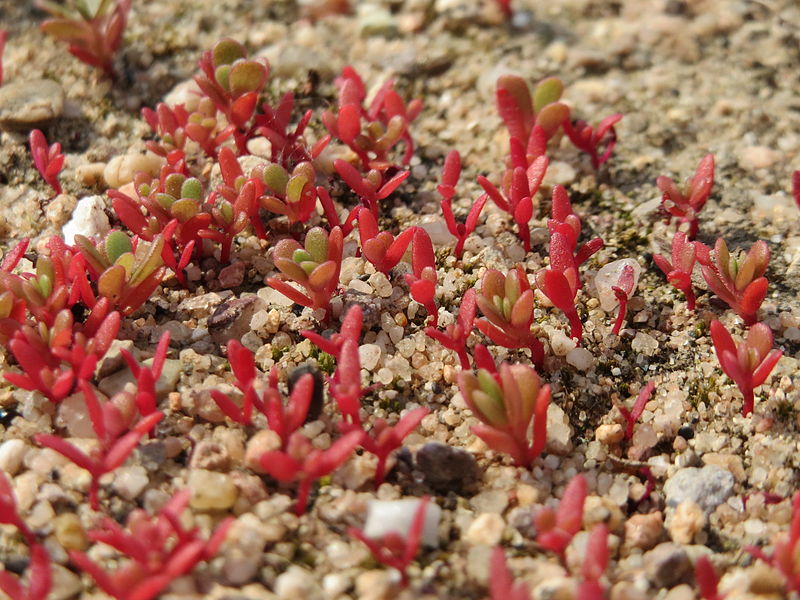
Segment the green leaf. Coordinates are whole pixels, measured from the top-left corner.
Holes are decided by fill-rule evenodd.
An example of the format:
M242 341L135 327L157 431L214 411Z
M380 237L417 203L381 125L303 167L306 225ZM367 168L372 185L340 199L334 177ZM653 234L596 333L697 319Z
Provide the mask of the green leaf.
M197 178L187 178L182 185L180 195L181 198L190 198L199 202L202 198L202 184Z
M170 194L162 193L158 193L155 198L159 205L163 207L166 210L170 210L172 204L176 201L176 197Z
M164 191L176 199L181 197L181 190L186 177L179 173L173 173L168 175L164 183Z
M66 19L50 19L41 24L41 30L47 34L66 42L78 41L82 42L89 39L90 35L90 31L84 23L80 21L74 21Z
M230 38L224 38L215 44L212 51L212 60L215 67L222 65L229 65L239 59L246 58L247 54L246 50L242 44Z
M551 77L543 80L537 84L533 96L534 112L538 114L546 105L556 102L561 98L564 88L563 82L558 77Z
M289 178L288 172L284 168L277 164L271 163L263 169L262 179L267 187L273 192L281 195L285 194Z
M124 267L120 265L113 265L101 274L98 281L98 291L101 296L114 300L121 294L126 277L126 271Z
M232 67L228 80L229 88L231 93L234 97L238 97L248 92L258 92L264 84L267 74L265 66L259 62L253 61L242 61Z
M104 256L102 256L95 246L93 242L83 235L77 234L74 237L75 244L79 247L81 252L96 272L101 273L110 265Z
M164 244L164 240L162 235L158 235L151 243L140 242L136 250L135 257L137 266L131 276L129 283L130 287L136 287L141 283L163 263L161 254Z
M230 65L221 65L215 69L214 77L217 83L224 89L229 92L230 91L229 84L230 71L231 69Z
M545 131L548 137L553 136L563 122L570 118L570 110L565 104L558 102L546 105L537 116L536 120L536 124L540 125Z
M312 261L312 257L306 250L302 249L298 249L293 252L292 256L292 260L299 264L305 262Z
M105 243L105 253L108 259L109 263L114 264L122 254L132 252L132 247L131 242L127 235L121 231L116 230L111 232L106 236Z
M294 175L289 180L286 190L286 198L288 202L296 203L300 201L304 188L308 182L304 175Z
M176 218L183 224L193 217L199 212L199 207L196 201L190 198L183 198L173 203L170 209L171 215Z
M314 260L319 263L325 262L327 259L328 243L328 236L324 229L320 227L313 227L307 234L305 240L305 248Z

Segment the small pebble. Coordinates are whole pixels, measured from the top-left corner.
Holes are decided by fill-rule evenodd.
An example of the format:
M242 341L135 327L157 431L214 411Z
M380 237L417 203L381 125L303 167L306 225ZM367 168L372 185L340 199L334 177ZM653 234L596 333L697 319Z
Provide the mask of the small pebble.
M374 500L369 502L368 506L366 522L363 529L365 535L370 538L379 538L392 531L398 532L402 535L406 536L420 502L418 499L404 499L393 501L386 501ZM430 547L438 547L438 526L441 515L441 508L434 502L429 502L425 510L424 526L421 539L423 545Z
M191 491L190 506L197 510L223 510L228 509L235 503L237 496L237 489L233 481L228 475L201 469L195 469L190 472L187 484Z
M45 124L61 116L64 110L64 92L61 86L55 81L48 79L36 79L6 82L0 89L0 128L27 131Z
M472 544L478 544L490 546L495 546L500 542L505 525L503 517L496 513L482 513L471 524L468 529L465 537L468 542Z

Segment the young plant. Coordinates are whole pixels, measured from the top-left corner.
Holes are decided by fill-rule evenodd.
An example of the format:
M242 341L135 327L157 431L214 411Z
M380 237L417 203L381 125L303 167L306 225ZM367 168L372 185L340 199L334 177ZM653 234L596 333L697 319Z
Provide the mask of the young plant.
M7 40L8 31L4 29L0 29L0 86L3 82L3 57Z
M537 84L532 95L526 82L521 77L508 74L499 77L496 84L496 103L498 111L508 130L511 137L517 139L524 144L528 143L535 125L542 127L548 139L552 137L562 124L569 119L570 112L568 107L560 101L564 88L563 82L555 77L546 78Z
M695 579L699 588L700 596L703 600L723 600L724 596L718 590L719 579L711 561L706 555L701 555L695 563Z
M457 378L459 389L465 401L475 416L481 423L472 427L472 431L493 449L510 455L517 466L529 467L542 452L546 444L547 410L550 400L550 385L540 386L539 378L534 369L525 365L501 363L498 373L480 367L476 373L461 370Z
M576 121L574 125L567 118L563 123L563 130L574 146L590 156L593 168L597 170L610 158L617 141L616 131L614 126L623 118L622 114L616 113L604 118L595 129L586 122L581 120Z
M507 565L504 551L501 546L496 546L492 551L489 566L489 584L490 600L531 600L530 590L524 581L514 582L512 574Z
M341 321L340 331L332 334L328 340L312 330L304 330L299 333L319 347L322 351L328 353L338 360L341 355L342 348L346 340L352 340L357 346L361 335L363 320L363 310L359 304L352 304Z
M698 246L698 257L704 278L710 289L744 320L745 325L753 325L757 320L758 310L766 295L769 280L764 277L770 258L770 251L765 241L759 239L744 256L742 252L731 255L724 240L718 237L714 249L713 258L706 245Z
M129 428L130 422L113 403L107 402L101 405L89 384L82 380L80 386L89 416L99 444L98 448L88 455L59 436L50 434L35 434L34 439L38 444L56 451L90 473L91 481L89 492L90 507L94 510L99 510L99 494L100 480L105 474L113 472L125 462L144 435L148 434L163 417L163 413L159 411L142 418L133 426Z
M477 305L477 291L471 287L464 295L462 299L456 323L446 326L444 333L431 326L425 327L425 333L447 348L457 353L462 369L466 370L470 368L469 356L467 352L467 341L474 327Z
M309 162L318 157L330 141L331 135L323 136L309 149L303 136L305 130L313 115L313 111L309 108L299 120L292 131L288 130L291 122L295 98L293 92L287 92L282 97L277 107L273 108L266 103L262 104L262 114L256 114L255 119L258 133L270 141L271 149L271 162L279 164L288 169L301 162Z
M785 587L788 592L800 593L800 570L796 558L800 552L800 492L796 492L792 500L792 517L790 527L773 545L773 551L771 555L766 555L759 547L749 546L745 548L754 558L762 560L782 574L785 580Z
M604 523L599 523L592 528L586 545L585 558L581 567L581 581L577 590L576 597L582 600L605 600L605 593L601 580L607 568L609 559L608 540L608 526Z
M48 185L52 188L56 195L61 194L62 190L61 186L58 180L58 175L63 167L65 156L61 152L61 144L56 142L48 146L47 141L43 133L37 129L33 129L29 136L29 144L32 157L36 168Z
M399 234L396 238L390 233L386 231L379 231L377 221L371 211L364 207L356 208L362 254L376 269L388 276L393 268L400 262L418 228L414 227L409 228Z
M100 243L96 243L81 235L75 235L75 242L88 266L92 277L97 282L97 291L102 298L107 298L125 316L130 315L144 303L162 282L166 269L163 265L162 251L164 246L164 238L158 234L151 243L136 238L133 242L123 231L111 230ZM97 300L87 285L82 299L88 306L94 306Z
M150 366L140 365L129 351L123 348L120 351L130 370L137 382L137 391L135 397L135 403L139 412L143 417L157 412L157 402L156 383L159 379L166 359L170 341L170 333L166 330L159 341Z
M647 403L649 400L655 388L655 381L649 381L640 391L631 409L629 410L620 404L616 406L626 422L625 437L626 440L631 440L635 424L641 416Z
M307 222L316 208L317 196L314 184L316 177L316 172L311 162L305 161L297 164L290 173L278 163L270 163L260 168L261 177L266 187L266 191L259 199L259 205L273 213L285 216L290 224ZM222 153L220 153L220 163L222 164Z
M449 232L457 239L453 254L459 259L462 255L465 242L475 229L481 212L486 204L488 198L486 194L481 195L472 206L463 224L456 221L452 206L452 200L456 192L455 187L460 177L461 169L461 161L459 151L453 150L446 156L442 176L442 183L436 188L441 197L440 204L444 219Z
M248 59L245 47L234 39L226 38L217 42L211 50L204 52L198 62L202 73L195 76L195 80L202 91L213 103L217 110L223 114L229 123L235 127L233 134L239 154L247 154L247 141L252 137L255 126L253 122L259 96L265 86L269 73L269 66L266 60L258 60Z
M495 269L487 269L483 275L480 292L476 295L476 304L485 318L476 321L477 328L498 345L512 349L521 348L530 348L532 362L540 367L544 360L544 349L542 344L530 330L534 319L534 295L522 266L518 265L506 275Z
M361 369L357 339L345 339L342 344L336 356L336 369L329 385L329 391L335 400L340 411L344 417L346 423L357 425L360 429L361 419L359 413L361 407L360 400L365 391L361 386Z
M4 471L0 471L0 524L14 525L25 540L28 545L32 545L36 543L36 536L19 515L17 508L17 502L12 485Z
M325 309L327 315L330 311L330 301L338 286L342 260L343 236L340 227L334 227L329 234L320 227L313 227L306 235L304 245L292 239L284 239L278 242L273 253L273 262L283 276L292 280L305 288L305 294L276 277L267 278L266 283L299 305L318 309Z
M431 326L436 327L438 323L438 310L435 303L436 284L438 279L432 242L430 237L424 229L418 227L414 232L412 244L412 273L404 276L410 288L410 292L413 299L424 306L428 314L432 317Z
M425 496L420 499L408 532L404 535L400 532L394 531L388 532L378 539L368 538L362 531L352 527L347 530L350 535L358 539L368 547L374 558L382 564L398 571L401 577L401 586L404 588L408 586L409 580L407 571L408 567L413 561L419 550L425 523L425 513L430 500L429 496Z
M800 209L800 170L798 170L793 172L792 179L792 190L795 201Z
M570 482L565 489L557 510L544 506L539 508L534 515L534 522L537 532L536 541L538 545L557 554L563 563L565 562L565 551L573 537L580 531L583 520L583 508L587 492L587 484L585 478L581 475L577 475Z
M611 287L616 297L619 304L618 314L614 325L612 329L612 335L618 335L624 322L627 311L627 305L630 298L634 292L634 271L632 266L628 264L624 266L618 279L617 285Z
M664 256L656 253L653 257L656 264L664 273L671 285L684 293L687 303L687 308L692 311L695 309L696 299L693 289L691 278L697 255L697 242L688 241L687 235L683 232L677 231L673 237L671 254L672 260L671 264Z
M714 177L715 163L713 154L708 154L700 162L693 177L682 191L671 178L664 176L659 176L656 181L658 187L662 192L661 209L671 216L678 218L681 223L688 223L689 227L687 234L688 240L693 240L697 235L699 225L697 217L707 201L714 183Z
M112 572L108 572L83 552L71 550L69 554L71 562L93 578L98 588L117 600L150 600L157 597L176 579L192 571L198 562L211 559L218 551L234 521L230 516L218 524L208 540L201 539L198 527L187 529L181 524L181 516L188 505L191 493L187 488L173 496L160 511L158 515L150 516L142 509L134 509L129 515L124 528L111 518L103 517L99 528L88 532L89 539L109 546L128 559L123 565Z
M743 416L749 415L754 407L754 389L763 384L783 354L780 350L773 349L773 338L771 330L766 324L760 323L751 326L745 339L735 342L723 324L715 319L710 326L711 335L721 368L737 385L744 398L742 412Z
M121 44L132 0L74 0L61 4L48 0L36 0L36 6L54 17L41 24L42 31L68 44L68 52L86 64L101 69L107 77L113 79L117 76L113 64L115 55Z
M362 79L352 67L346 66L335 82L339 88L338 112L324 111L321 118L323 123L331 135L343 142L358 157L363 171L372 170L385 171L394 165L390 157L390 152L400 140L406 147L400 164L407 165L413 156L414 146L408 127L422 110L422 102L418 99L413 100L406 105L394 88L394 80L389 80L379 89L367 108L363 107L366 99L366 88ZM366 121L366 126L362 126L362 120Z
M277 451L268 451L261 455L259 461L263 470L276 480L286 483L296 481L299 485L294 513L299 516L305 513L313 482L330 474L344 463L362 441L364 433L360 430L346 433L325 450L316 449L307 437L298 432L292 434L285 450Z
M362 204L371 211L376 220L379 214L379 202L386 198L400 186L410 175L410 171L400 171L390 178L386 178L385 172L375 169L370 169L364 176L351 164L341 159L336 159L334 163L334 168L339 175L357 196Z
M288 402L284 402L277 388L277 371L271 371L267 387L264 390L256 376L255 362L253 353L236 340L230 340L227 347L228 357L234 377L234 384L243 394L241 406L225 394L217 390L211 392L213 398L221 410L233 421L246 426L253 426L253 408L264 415L271 430L275 431L281 439L283 449L288 445L290 437L306 421L314 390L314 377L309 372L302 376L295 382L289 397Z

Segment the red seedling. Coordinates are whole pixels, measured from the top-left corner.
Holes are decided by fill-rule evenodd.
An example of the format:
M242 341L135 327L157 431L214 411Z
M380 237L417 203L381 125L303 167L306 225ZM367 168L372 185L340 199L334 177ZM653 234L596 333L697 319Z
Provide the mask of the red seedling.
M632 438L635 424L640 417L655 388L655 381L649 381L640 391L630 411L622 405L617 405L618 410L622 415L626 423L625 436L626 441Z
M347 311L341 323L340 331L331 335L330 339L326 339L316 332L310 330L306 330L299 332L305 337L320 348L324 352L328 353L338 360L344 342L349 339L353 341L357 344L360 338L361 334L363 319L363 311L360 305L354 303Z
M147 416L156 412L157 408L157 402L156 383L159 379L166 359L170 341L170 333L166 331L162 335L155 352L150 366L140 365L129 351L123 348L120 351L137 382L137 391L135 397L135 403L139 412L143 416Z
M493 549L490 559L489 568L489 584L490 600L531 600L530 590L524 581L514 582L512 574L506 563L506 558L502 547L498 546Z
M714 177L715 163L713 154L708 154L700 162L693 177L689 181L684 190L679 189L675 182L671 178L664 176L659 176L656 181L657 185L662 192L661 208L669 215L678 218L681 223L689 223L689 228L687 234L689 241L696 238L698 230L698 216L708 199L714 183Z
M667 277L670 284L677 289L683 292L687 301L687 307L690 311L695 309L696 299L693 289L691 278L697 255L698 243L689 241L685 232L675 232L672 242L672 260L671 264L664 256L656 253L653 257L656 264Z
M535 125L541 126L548 139L552 137L562 124L569 119L570 109L560 101L564 87L560 79L553 77L545 79L538 83L532 97L528 85L521 77L514 75L503 75L498 78L496 85L496 103L498 111L508 130L511 137L517 139L523 144L528 144Z
M799 209L800 207L800 170L798 170L793 172L792 181L792 186L793 196Z
M492 449L509 454L518 466L529 467L542 452L546 444L547 410L550 400L550 385L540 386L539 378L534 369L524 365L502 363L497 374L480 367L476 373L461 371L457 378L459 389L468 406L481 423L470 428Z
M431 412L427 407L419 407L404 414L395 425L390 426L386 420L378 418L373 421L372 428L367 432L361 423L344 422L339 425L343 433L360 430L364 432L361 442L363 448L378 458L375 477L375 488L377 489L383 482L387 473L386 462L391 453L402 446L403 441L420 423L423 418Z
M780 350L773 349L773 338L771 330L766 324L758 323L750 327L745 339L735 343L731 335L720 321L714 320L710 324L711 335L719 362L723 370L737 385L744 398L742 413L745 417L752 412L754 405L754 389L763 384L783 354Z
M608 527L604 522L594 526L589 535L585 551L585 558L581 568L581 580L576 593L576 598L583 600L605 600L604 588L600 580L607 569L609 557L608 542Z
M265 416L270 429L276 432L282 441L282 449L288 445L290 437L306 420L314 391L314 376L309 373L302 375L295 383L286 404L277 388L277 372L274 367L270 374L268 385L264 386L256 377L256 367L253 353L236 340L230 340L227 347L228 357L234 376L234 385L244 394L240 405L225 394L217 390L211 390L212 397L223 412L233 421L246 426L253 426L253 407Z
M113 63L115 54L121 44L132 0L107 0L89 3L82 1L78 1L61 4L47 0L36 0L36 6L54 16L41 24L42 31L68 44L68 52L86 64L101 69L107 77L114 79L116 75Z
M413 299L424 306L428 313L432 317L431 326L436 327L438 323L438 310L435 303L435 297L437 278L437 273L432 242L430 237L424 229L418 227L414 233L412 245L412 274L406 274L405 279L410 288L410 292Z
M630 298L634 292L634 271L632 265L625 265L622 270L618 279L617 285L611 287L616 297L619 304L618 316L612 329L612 335L618 335L620 331L627 312L627 305Z
M603 247L604 243L601 238L593 238L578 248L578 242L582 229L580 218L574 213L570 199L565 188L559 184L553 187L551 217L547 223L550 234L558 233L564 236L565 250L573 256L574 265L576 269Z
M218 551L234 521L234 517L228 517L217 526L208 540L201 539L199 528L186 529L181 523L181 516L188 505L191 493L187 488L173 495L157 516L149 516L143 509L135 509L129 515L124 528L111 518L103 517L99 528L88 532L89 539L110 546L129 559L125 564L112 572L108 572L85 553L73 550L69 552L71 561L79 568L90 575L101 590L117 600L150 600L156 597L176 579L190 572L198 562L211 559Z
M13 488L4 471L0 471L0 524L7 524L16 527L25 540L28 545L32 545L36 543L36 537L33 532L25 523L18 513L17 508L17 503Z
M317 141L310 150L306 146L303 134L313 115L313 111L309 108L299 120L293 130L289 132L295 100L293 92L288 92L282 96L277 108L273 108L266 103L262 104L263 114L256 115L255 120L258 133L270 141L271 149L271 162L279 164L288 169L301 162L308 162L318 157L330 141L331 135L324 136Z
M534 319L534 295L522 266L518 265L506 275L495 269L487 269L482 277L481 290L476 297L476 304L485 318L476 321L477 328L498 345L513 349L520 348L529 348L531 352L531 361L540 368L544 360L544 349L542 344L530 330Z
M368 538L362 531L352 527L348 529L348 533L362 542L368 547L374 558L382 564L399 572L401 577L401 586L405 588L409 583L407 569L413 561L419 550L425 523L425 513L430 500L429 496L425 496L420 499L408 532L404 535L400 532L394 531L388 532L378 539Z
M452 200L455 194L455 187L458 182L461 171L461 163L460 154L454 149L446 156L442 176L442 182L437 189L442 199L440 205L446 225L449 231L457 240L454 250L454 254L457 258L461 257L466 239L475 229L480 215L489 197L485 194L481 195L473 204L463 224L456 221L452 207Z
M39 444L60 453L81 468L88 470L92 478L89 493L90 504L93 510L99 510L99 500L98 495L101 478L106 474L114 471L126 461L144 435L148 434L163 417L163 413L159 411L142 418L132 427L128 428L129 424L120 411L113 403L107 402L101 405L89 383L81 382L80 386L91 422L100 446L89 455L85 453L59 436L48 434L36 434L33 439Z
M364 177L352 164L338 158L334 163L334 167L339 175L359 198L363 206L367 207L377 219L379 212L379 202L392 194L410 175L410 171L400 171L387 180L384 173L375 169L370 170Z
M711 561L706 555L701 555L695 563L695 579L699 589L700 595L703 600L723 600L724 596L718 590L719 579Z
M470 363L467 351L467 341L474 327L477 307L477 291L471 287L463 296L456 323L446 326L445 331L442 332L433 327L426 327L425 332L428 336L438 341L445 347L457 353L459 358L462 369L466 370L470 368Z
M334 398L340 411L348 422L354 424L360 424L361 420L359 414L360 406L360 399L365 390L361 386L361 372L360 359L358 353L358 341L351 339L345 339L342 344L336 357L337 366L329 386L330 393Z
M29 144L32 157L37 170L45 181L54 191L56 195L61 194L62 190L61 186L58 180L58 175L63 167L65 159L65 155L61 153L61 144L56 142L49 146L43 133L37 129L33 129L29 136Z
M259 204L271 212L285 216L290 224L307 222L316 208L317 196L314 184L316 177L316 172L311 162L305 161L299 163L292 169L291 173L279 164L271 163L257 169L266 187L264 195L259 198ZM224 148L220 153L220 164L222 161ZM230 162L238 167L238 163L234 159Z
M388 276L392 268L397 265L405 253L417 229L416 227L412 227L399 234L396 238L390 233L386 231L379 231L377 222L372 212L363 206L356 209L362 254L379 271Z
M342 260L343 240L342 230L335 226L329 234L320 227L313 227L306 235L304 245L292 239L284 239L278 242L273 253L273 261L278 269L286 277L303 286L307 290L305 294L276 277L267 278L266 283L298 304L316 309L325 309L327 315L330 311L330 301L338 286Z
M616 113L604 118L595 129L586 122L581 120L576 121L574 125L567 118L563 123L564 132L576 148L590 155L593 168L597 170L610 158L617 141L617 136L614 126L623 118L622 114Z
M295 514L300 515L305 514L313 481L330 474L344 463L362 441L364 434L361 430L347 433L337 440L327 450L321 450L314 447L309 439L297 431L291 435L285 451L268 451L261 455L259 461L263 470L278 481L285 482L297 481L299 485L295 507Z
M565 551L571 540L581 528L583 520L583 508L587 492L587 484L585 478L581 475L577 475L570 482L565 489L557 510L545 506L538 509L534 516L534 523L537 530L536 542L540 546L557 554L563 563L565 559Z
M533 199L540 187L547 170L549 162L548 158L543 155L536 157L529 165L522 143L517 139L512 137L510 144L511 148L512 167L505 173L503 181L503 195L485 176L478 176L478 182L488 195L499 208L510 215L517 226L517 234L526 252L530 251L531 247L529 223L533 213Z
M52 572L49 554L43 545L35 543L30 545L30 560L28 568L29 574L27 587L23 587L19 579L10 574L7 570L0 571L0 590L12 600L46 600L52 588Z
M759 239L744 256L742 252L731 255L724 240L718 237L712 256L706 245L698 245L698 260L701 264L703 276L710 289L740 316L748 326L756 322L758 310L766 295L768 284L768 280L763 276L767 269L770 258L770 251L765 241Z

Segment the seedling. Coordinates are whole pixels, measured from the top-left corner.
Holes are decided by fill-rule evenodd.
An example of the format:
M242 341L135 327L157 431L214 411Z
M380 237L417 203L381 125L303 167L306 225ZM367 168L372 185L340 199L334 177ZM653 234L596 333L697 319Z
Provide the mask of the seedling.
M632 437L635 424L641 416L647 403L649 400L655 388L655 381L649 381L640 391L631 409L629 410L620 404L616 406L626 422L625 439L629 441Z
M773 349L773 338L771 330L766 324L758 323L750 327L745 339L735 342L730 334L720 321L714 319L710 326L711 335L721 368L737 385L744 398L742 412L743 416L750 415L754 406L754 389L763 384L783 354L781 350Z
M534 369L524 365L502 363L497 374L480 367L476 373L463 371L458 374L457 381L462 396L474 415L481 423L472 427L472 431L493 449L510 455L517 466L529 467L542 452L546 444L547 410L550 400L550 385L540 386L539 378Z
M331 335L330 339L326 339L316 332L310 330L306 330L299 332L305 337L315 344L323 351L333 356L338 360L343 345L346 340L351 340L357 344L360 338L361 334L363 319L363 311L360 305L354 304L350 306L342 320L340 331Z
M616 113L604 118L595 129L583 120L576 121L574 125L567 118L563 123L564 132L576 148L590 155L593 168L597 170L610 158L617 141L617 136L614 126L623 118L622 114Z
M745 549L755 558L762 560L780 572L784 576L787 592L800 592L800 569L795 558L800 550L800 493L795 493L792 500L792 518L788 532L784 533L773 545L773 551L771 555L766 555L760 548L749 546Z
M35 543L30 546L30 560L28 568L29 573L27 587L23 587L19 579L10 574L7 570L0 571L0 590L12 600L46 600L52 588L52 572L49 554L43 545Z
M122 347L120 351L130 370L137 381L137 391L135 397L135 403L139 412L143 416L147 416L156 412L157 404L156 383L160 378L170 343L170 333L166 330L159 341L150 366L139 365L130 352Z
M368 538L362 531L352 527L348 529L348 533L362 542L367 546L375 559L386 566L397 570L400 574L402 588L408 587L409 581L407 569L418 553L425 523L425 513L430 499L427 495L420 499L410 527L406 535L394 531L387 533L378 539Z
M800 207L800 170L798 170L793 172L792 181L792 186L793 196L799 209Z
M526 583L522 581L514 582L512 574L507 565L504 551L499 545L492 550L489 566L489 584L490 600L530 600L531 596L530 591Z
M438 310L435 303L436 284L438 279L432 242L427 232L421 228L417 228L414 233L412 244L412 273L404 276L410 288L410 292L413 299L424 306L428 313L432 317L431 326L436 327L438 323Z
M763 276L768 266L770 254L767 244L762 240L757 241L744 256L742 252L731 255L724 240L718 237L714 249L713 258L706 246L702 245L698 246L698 260L701 264L703 276L710 289L740 316L748 326L756 323L758 310L766 295L768 284L768 280Z
M337 440L327 450L320 450L314 447L309 439L297 431L291 435L285 451L268 451L261 455L259 461L262 469L272 477L282 482L297 481L299 485L294 513L299 516L305 513L307 507L312 485L314 481L331 473L342 465L362 441L364 433L360 430L347 433Z
M669 215L678 218L681 223L688 223L689 227L687 234L688 239L692 240L697 236L698 228L698 216L707 201L714 183L714 177L715 163L713 154L708 154L700 162L693 177L689 181L684 190L679 189L671 178L664 176L657 177L656 184L662 192L661 208Z
M625 265L622 270L618 279L617 285L611 287L616 297L619 304L618 316L612 329L612 335L618 335L626 316L628 302L634 291L634 271L632 265Z
M608 526L604 523L598 523L590 532L585 551L585 558L582 564L581 571L582 580L577 589L576 597L582 600L605 600L604 588L600 580L607 569L609 557L608 542Z
M65 157L61 152L61 144L56 142L48 146L47 141L43 133L37 129L33 129L29 136L29 144L32 157L37 170L48 185L50 185L56 195L61 194L62 190L61 186L58 180L58 175L63 167Z
M544 79L536 85L532 97L528 85L521 77L514 75L503 75L498 78L496 86L496 102L498 111L512 138L516 138L524 144L528 143L535 125L542 127L548 139L552 137L562 124L569 119L570 109L560 101L564 88L562 81L555 77Z
M683 232L677 231L674 236L672 242L671 263L663 256L656 253L653 257L656 264L667 277L668 281L677 289L684 293L687 303L688 310L695 310L696 299L693 289L691 278L697 255L697 242L688 241L687 235Z
M457 353L459 358L462 369L466 370L470 368L470 363L466 344L475 324L475 320L477 304L477 293L474 288L470 288L464 295L462 299L456 323L446 326L445 331L442 332L431 326L425 328L425 333L440 343L445 347Z
M91 422L99 443L99 448L89 456L60 437L52 434L36 434L33 439L39 444L60 453L78 466L88 471L92 477L88 496L92 510L99 510L99 493L100 479L106 474L112 472L122 465L133 451L143 436L150 432L163 417L163 413L158 411L140 419L133 427L128 428L129 424L115 405L109 402L101 405L89 384L82 380L80 386Z
M442 182L437 189L441 197L440 205L446 225L449 231L457 240L454 250L455 257L460 258L463 252L463 248L467 238L475 229L481 212L489 197L485 194L481 195L473 204L463 224L456 221L452 207L452 200L456 192L455 187L458 182L461 171L461 162L460 155L455 149L446 156L442 176Z
M3 57L7 40L8 31L4 29L0 29L0 86L3 82Z
M587 484L585 478L581 475L577 475L570 482L565 489L557 510L545 506L538 509L534 515L534 522L537 532L536 542L540 546L557 554L563 563L565 559L565 551L571 540L581 528L583 520L583 508L587 492Z
M268 139L271 145L271 162L279 164L288 169L297 163L311 161L319 156L331 139L330 135L323 136L308 150L303 134L313 115L313 111L309 109L302 116L293 130L289 132L289 127L294 104L294 96L293 92L287 92L281 99L278 106L274 109L266 103L261 106L263 113L256 115L255 120L258 133Z
M71 0L64 4L60 4L47 0L36 0L36 6L54 17L41 24L42 31L68 44L68 52L86 64L101 69L108 78L115 79L114 56L121 44L132 0Z
M723 600L724 596L718 590L719 579L712 563L708 556L701 555L695 563L695 579L699 589L700 595L703 600Z
M292 280L305 288L305 294L276 277L267 278L266 283L298 304L316 309L325 309L327 314L330 310L330 301L338 286L342 259L343 239L342 230L335 226L329 234L320 227L313 227L306 235L305 242L302 247L296 240L284 239L278 242L273 253L273 261L283 276Z
M542 366L544 359L544 349L542 344L531 331L534 315L534 296L526 275L521 265L517 265L506 275L495 269L487 269L484 273L481 284L481 289L476 298L477 306L485 317L476 321L477 327L496 344L512 349L521 348L530 348L533 363L538 366Z
M23 537L28 545L32 545L36 543L36 537L33 532L19 515L17 508L17 502L12 485L4 471L0 471L0 524L7 524L16 527L19 532Z
M357 216L362 255L380 271L388 276L392 270L402 258L418 228L414 227L409 228L399 234L396 238L390 233L386 231L379 231L377 222L372 212L363 206L357 209Z
M333 164L336 171L359 198L363 206L367 207L377 219L379 212L379 202L386 198L400 186L410 174L410 171L400 171L393 176L387 179L384 172L373 168L364 175L349 163L338 158Z
M124 528L111 518L103 517L99 528L89 532L90 539L108 545L128 559L124 565L109 573L85 553L73 550L69 552L70 559L74 564L93 578L98 588L117 600L150 600L156 597L176 579L191 571L198 562L211 559L218 551L234 521L234 517L228 517L218 524L208 540L202 539L198 528L186 529L181 523L181 516L188 504L191 493L187 488L172 496L157 516L151 516L141 509L134 509L129 515Z

